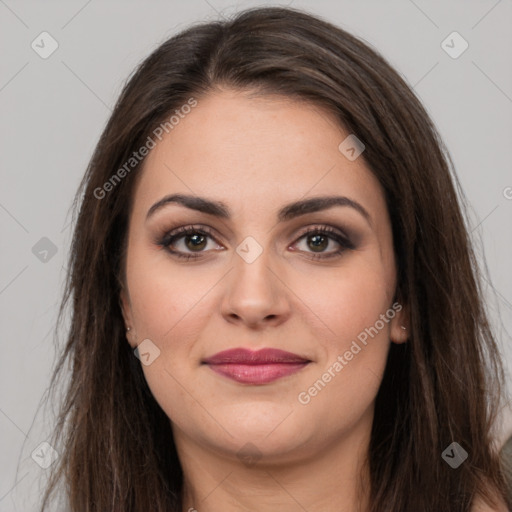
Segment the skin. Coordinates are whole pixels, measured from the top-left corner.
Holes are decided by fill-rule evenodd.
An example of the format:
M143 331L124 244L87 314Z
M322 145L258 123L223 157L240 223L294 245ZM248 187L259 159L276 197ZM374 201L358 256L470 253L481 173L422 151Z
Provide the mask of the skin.
M366 496L358 510L356 491L370 436L375 398L380 385L390 344L407 341L407 318L405 306L304 406L297 396L310 388L365 329L371 326L392 307L396 286L396 271L391 226L381 186L360 157L351 162L337 148L348 134L328 113L311 105L277 97L249 98L242 92L223 90L200 99L197 106L148 154L135 193L130 219L126 265L126 286L121 296L126 324L132 328L126 337L133 348L147 338L161 351L151 364L142 367L152 393L170 419L185 478L183 510L214 511L303 511L366 510ZM299 372L265 385L240 384L216 373L201 361L217 352L236 347L258 349L270 346L298 354L312 361ZM338 206L279 222L275 214L285 205L301 199L335 194L345 196L361 204L369 215L369 221L353 207ZM349 233L356 245L331 258L315 259L315 244L304 233L306 228L327 226ZM189 194L223 202L233 212L229 220L170 203L146 219L149 208L167 194ZM158 244L160 235L189 224L214 230L199 253L185 236L173 242L173 248L187 254L200 254L198 259L186 261L172 255ZM256 240L263 252L250 264L235 251L248 235ZM258 460L248 463L236 454L249 442ZM340 245L330 238L319 254L333 254Z

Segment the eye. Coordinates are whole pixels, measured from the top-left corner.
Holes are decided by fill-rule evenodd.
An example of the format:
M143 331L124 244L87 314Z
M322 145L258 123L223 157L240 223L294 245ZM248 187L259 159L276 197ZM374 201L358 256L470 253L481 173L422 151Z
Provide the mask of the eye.
M209 250L223 250L223 247L215 243L209 248L209 241L216 241L208 227L186 226L168 232L156 241L157 245L162 247L174 256L187 260L199 258ZM347 249L355 249L354 245L343 233L328 226L317 226L308 228L292 246L294 251L297 245L302 245L298 250L308 253L311 259L326 259L338 256ZM333 250L327 252L327 249L333 245Z
M209 239L215 240L211 233L207 228L203 227L188 226L178 228L164 235L161 239L157 241L157 245L164 247L167 251L176 256L188 260L200 257L202 252L209 246ZM217 250L220 247L216 246Z
M304 239L301 250L307 252L312 251L311 257L314 259L325 259L338 256L347 249L355 249L354 245L346 236L334 229L328 226L311 227L299 238L296 244ZM334 244L334 250L328 251L326 250Z

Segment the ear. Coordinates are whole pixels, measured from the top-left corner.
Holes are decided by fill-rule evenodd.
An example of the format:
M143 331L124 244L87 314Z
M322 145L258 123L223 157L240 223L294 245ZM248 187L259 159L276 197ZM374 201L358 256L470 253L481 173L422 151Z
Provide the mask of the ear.
M132 347L136 346L136 341L131 303L127 290L123 287L120 293L120 304L121 310L126 328L130 328L130 330L126 330L126 337L129 343Z
M396 300L390 308L395 311L395 315L390 322L390 338L392 342L398 344L404 343L410 338L410 323L409 310L408 306L397 301Z

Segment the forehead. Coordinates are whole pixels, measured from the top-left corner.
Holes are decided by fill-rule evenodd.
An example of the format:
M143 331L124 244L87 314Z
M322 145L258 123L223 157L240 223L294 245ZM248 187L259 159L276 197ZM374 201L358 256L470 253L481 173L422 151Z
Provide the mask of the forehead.
M249 97L245 92L223 91L198 99L196 106L166 133L146 158L135 196L135 208L143 205L148 208L163 195L175 192L200 195L221 200L231 205L234 211L252 213L278 208L282 205L306 196L342 194L365 204L377 218L385 213L385 201L380 185L361 157L351 161L339 151L339 146L350 134L344 130L332 113L313 104L281 97Z

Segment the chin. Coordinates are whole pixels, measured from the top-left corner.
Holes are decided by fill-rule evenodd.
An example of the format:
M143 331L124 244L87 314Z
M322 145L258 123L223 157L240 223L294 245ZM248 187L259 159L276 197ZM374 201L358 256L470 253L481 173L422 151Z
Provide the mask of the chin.
M313 439L322 437L312 432L308 432L308 429L292 420L293 414L289 415L288 421L283 421L284 416L275 417L271 415L264 418L260 416L249 414L241 419L240 417L226 418L223 425L229 433L224 432L222 436L212 436L210 431L202 433L206 442L216 449L240 458L247 454L248 458L261 456L262 460L270 464L291 462L295 459L299 460L299 455L303 456L308 450L313 452L317 449L309 442Z

